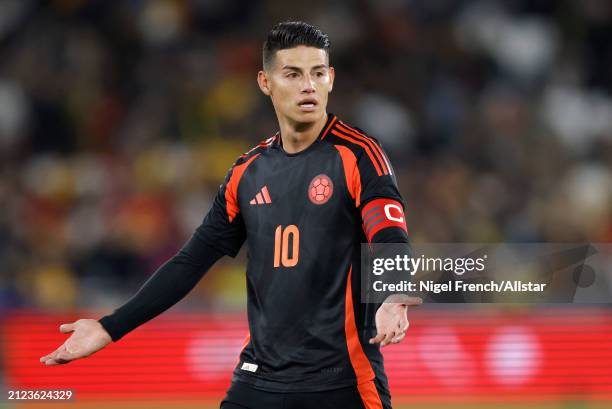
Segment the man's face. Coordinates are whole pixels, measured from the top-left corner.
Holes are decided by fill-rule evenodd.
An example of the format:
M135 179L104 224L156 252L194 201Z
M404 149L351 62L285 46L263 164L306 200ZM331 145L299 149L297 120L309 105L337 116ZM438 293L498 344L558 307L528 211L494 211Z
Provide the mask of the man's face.
M274 59L268 70L258 72L258 83L263 93L270 96L277 113L296 123L311 123L321 118L325 113L329 94L333 88L334 72L333 67L329 67L327 55L324 50L306 46L298 46L294 48L277 51Z

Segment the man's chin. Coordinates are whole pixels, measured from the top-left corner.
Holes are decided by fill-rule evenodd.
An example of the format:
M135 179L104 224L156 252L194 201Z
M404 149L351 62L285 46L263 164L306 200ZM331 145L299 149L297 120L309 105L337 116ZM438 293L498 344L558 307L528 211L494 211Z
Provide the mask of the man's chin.
M294 115L292 119L296 122L305 123L310 123L318 121L324 115L324 111L320 109L317 109L312 111L299 111Z

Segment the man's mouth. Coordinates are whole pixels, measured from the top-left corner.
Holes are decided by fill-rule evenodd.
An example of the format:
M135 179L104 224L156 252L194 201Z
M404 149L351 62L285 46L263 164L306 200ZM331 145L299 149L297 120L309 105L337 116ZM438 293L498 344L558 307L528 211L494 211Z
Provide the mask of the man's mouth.
M307 99L300 101L298 104L301 110L305 111L314 110L317 104L317 101L313 99Z

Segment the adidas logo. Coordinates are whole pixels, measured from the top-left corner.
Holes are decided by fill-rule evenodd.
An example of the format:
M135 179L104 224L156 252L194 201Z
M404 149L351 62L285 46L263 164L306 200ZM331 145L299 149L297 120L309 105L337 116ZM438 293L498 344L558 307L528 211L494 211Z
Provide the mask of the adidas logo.
M250 205L254 205L259 204L257 205L266 204L271 204L272 202L267 186L264 186L249 203Z

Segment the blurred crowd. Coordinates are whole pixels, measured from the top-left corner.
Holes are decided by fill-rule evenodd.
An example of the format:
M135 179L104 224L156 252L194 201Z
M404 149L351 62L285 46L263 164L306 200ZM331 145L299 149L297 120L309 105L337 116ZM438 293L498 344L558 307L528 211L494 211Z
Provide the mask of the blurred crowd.
M259 92L254 78L261 65L261 45L271 26L278 21L300 19L316 24L329 34L332 42L331 62L338 74L328 110L379 138L392 160L406 204L412 239L419 242L612 242L612 3L606 0L560 1L520 1L366 0L329 2L314 0L302 4L278 1L200 0L133 0L117 2L98 0L5 0L0 3L0 310L16 306L54 308L117 306L184 243L203 218L229 166L244 150L275 133L278 125L270 102ZM185 303L225 308L244 305L244 256L221 261Z

